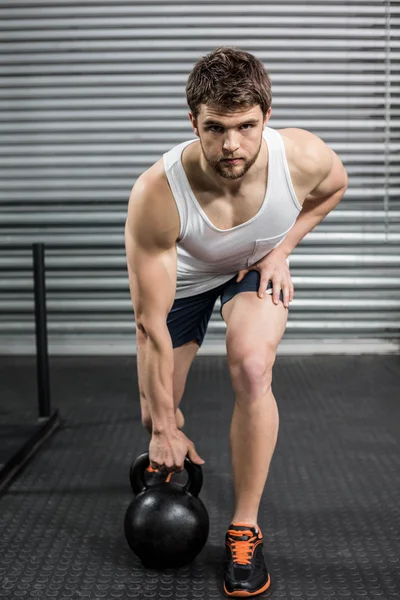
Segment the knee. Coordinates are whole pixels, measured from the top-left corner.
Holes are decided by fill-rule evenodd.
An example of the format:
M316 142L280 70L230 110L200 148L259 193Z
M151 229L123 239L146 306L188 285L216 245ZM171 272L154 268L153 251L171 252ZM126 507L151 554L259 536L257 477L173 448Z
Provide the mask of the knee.
M245 397L247 401L256 400L270 391L272 381L272 371L275 360L275 353L271 350L265 353L257 353L253 351L236 353L229 361L232 383L238 399Z

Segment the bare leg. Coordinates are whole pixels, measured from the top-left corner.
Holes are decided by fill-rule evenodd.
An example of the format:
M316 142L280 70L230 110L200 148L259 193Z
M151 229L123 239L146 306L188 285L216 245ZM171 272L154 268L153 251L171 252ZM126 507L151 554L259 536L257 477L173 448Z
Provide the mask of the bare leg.
M253 292L246 292L237 295L223 307L223 316L227 324L227 343L228 359L236 400L232 418L230 436L236 503L232 522L240 522L257 525L259 505L268 474L277 439L279 426L279 417L277 405L271 387L273 366L275 359L277 346L285 330L288 312L281 303L275 307L270 296L262 300Z
M257 525L259 506L275 448L278 434L279 422L279 416L276 402L271 390L251 402L246 398L238 394L235 405L231 425L230 437L236 504L232 522L240 522Z

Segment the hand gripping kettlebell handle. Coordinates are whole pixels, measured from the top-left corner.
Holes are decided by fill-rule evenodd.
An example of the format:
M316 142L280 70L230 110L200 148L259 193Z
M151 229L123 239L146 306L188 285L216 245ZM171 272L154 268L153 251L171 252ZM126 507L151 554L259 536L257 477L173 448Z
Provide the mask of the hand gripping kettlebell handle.
M137 495L146 489L148 489L145 478L145 470L150 466L149 453L143 453L136 458L130 469L130 480L133 492ZM184 467L188 474L188 480L184 490L194 496L197 497L202 487L203 481L203 475L201 466L195 464L186 456L184 463Z

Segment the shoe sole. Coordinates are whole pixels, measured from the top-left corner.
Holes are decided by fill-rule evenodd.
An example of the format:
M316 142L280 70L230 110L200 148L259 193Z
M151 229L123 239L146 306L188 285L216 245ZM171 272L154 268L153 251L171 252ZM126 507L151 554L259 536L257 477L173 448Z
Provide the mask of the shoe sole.
M257 595L262 593L267 590L270 586L271 582L270 575L267 582L263 587L258 590L253 592L249 592L244 590L240 590L231 592L228 592L226 588L224 582L224 591L227 596L232 597L249 597Z

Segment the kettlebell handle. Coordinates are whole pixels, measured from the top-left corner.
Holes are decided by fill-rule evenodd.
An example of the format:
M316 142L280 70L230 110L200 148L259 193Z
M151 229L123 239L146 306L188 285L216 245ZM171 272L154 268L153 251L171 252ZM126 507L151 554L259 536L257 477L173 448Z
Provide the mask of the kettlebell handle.
M149 453L143 453L136 458L131 468L130 478L134 494L137 495L149 487L146 483L145 478L145 470L150 466ZM185 486L183 487L184 491L196 497L198 496L201 490L203 482L203 475L201 466L193 463L187 456L184 462L184 467L188 474L188 480Z

